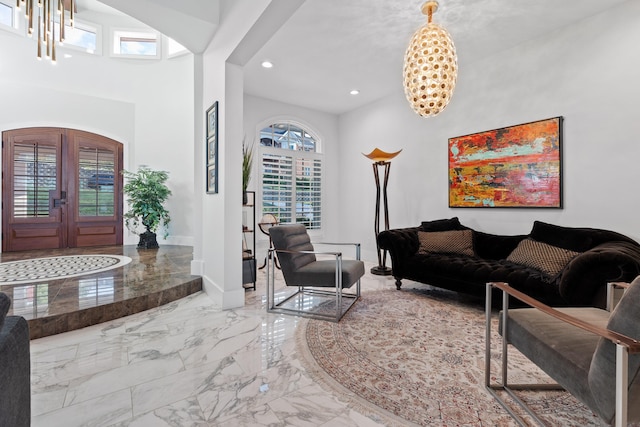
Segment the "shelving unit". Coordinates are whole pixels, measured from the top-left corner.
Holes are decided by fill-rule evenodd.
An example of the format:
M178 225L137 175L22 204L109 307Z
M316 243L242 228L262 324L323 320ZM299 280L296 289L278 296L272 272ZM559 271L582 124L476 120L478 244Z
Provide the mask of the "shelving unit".
M256 222L255 213L255 191L247 191L246 204L243 199L242 220L243 233L242 262L242 274L243 288L256 290L256 260L255 256L256 244L256 239L255 226Z

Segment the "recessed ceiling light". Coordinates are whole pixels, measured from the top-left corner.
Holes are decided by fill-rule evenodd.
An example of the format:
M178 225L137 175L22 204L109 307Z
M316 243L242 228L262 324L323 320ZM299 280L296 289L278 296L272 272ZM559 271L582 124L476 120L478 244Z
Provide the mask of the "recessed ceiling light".
M273 67L273 63L269 61L264 61L261 63L262 67L267 68L271 68Z
M353 90L351 90L350 93L352 95L357 95L361 92L359 90L355 89Z

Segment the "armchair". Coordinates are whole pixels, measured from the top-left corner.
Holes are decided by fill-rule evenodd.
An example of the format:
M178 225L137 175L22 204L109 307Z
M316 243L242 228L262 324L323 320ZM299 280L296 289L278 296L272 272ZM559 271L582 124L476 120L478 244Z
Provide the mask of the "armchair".
M0 425L16 427L29 426L31 418L30 351L29 329L27 321L22 316L6 316L12 300L6 295L0 291Z
M269 249L267 268L267 311L285 313L338 322L360 297L360 279L364 274L364 264L360 259L360 243L323 243L329 245L350 245L355 247L355 259L344 260L341 252L316 252L304 225L275 225L269 229L273 247ZM285 283L289 287L297 287L296 292L275 293L275 279L276 253L279 260ZM334 259L317 259L316 255L327 256ZM345 289L351 288L355 284L355 292L346 292Z
M486 287L486 333L485 386L521 426L526 424L509 406L496 391L501 390L505 392L532 417L540 424L545 424L512 390L523 390L560 388L569 392L607 423L613 423L617 426L626 426L628 422L640 422L640 326L640 275L627 288L613 311L588 307L552 308L512 288L506 283L488 283ZM558 384L508 384L508 344L512 345L553 379ZM499 331L502 336L501 383L491 384L491 335L492 287L503 291L503 308L500 313ZM509 297L516 298L530 307L512 309L508 307ZM609 292L611 296L616 284L609 284Z

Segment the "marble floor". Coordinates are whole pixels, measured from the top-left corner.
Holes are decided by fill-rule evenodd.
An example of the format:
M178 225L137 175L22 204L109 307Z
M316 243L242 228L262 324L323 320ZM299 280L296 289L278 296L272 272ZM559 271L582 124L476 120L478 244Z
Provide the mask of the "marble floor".
M385 425L381 418L362 414L312 381L296 354L295 331L301 321L299 317L265 313L265 272L260 269L256 291L246 290L245 307L222 311L202 291L168 304L136 314L89 327L31 341L32 381L32 426L290 426L368 426ZM363 291L394 287L393 278L366 274L362 283Z
M61 256L99 254L125 256L133 259L129 264L110 270L72 277L36 281L32 283L13 285L0 284L0 292L6 293L13 300L9 315L21 315L29 321L31 339L39 338L96 324L154 308L202 290L202 278L190 274L192 255L192 247L164 245L157 249L139 249L134 245L126 245L56 250L42 250L4 253L0 254L0 262L7 262Z

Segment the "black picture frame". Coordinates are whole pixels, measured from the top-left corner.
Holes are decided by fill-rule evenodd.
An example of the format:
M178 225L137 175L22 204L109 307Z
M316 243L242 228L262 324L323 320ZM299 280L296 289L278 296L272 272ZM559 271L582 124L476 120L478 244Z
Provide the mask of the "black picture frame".
M218 193L218 100L206 111L206 116L205 162L206 184L206 194L214 194Z

